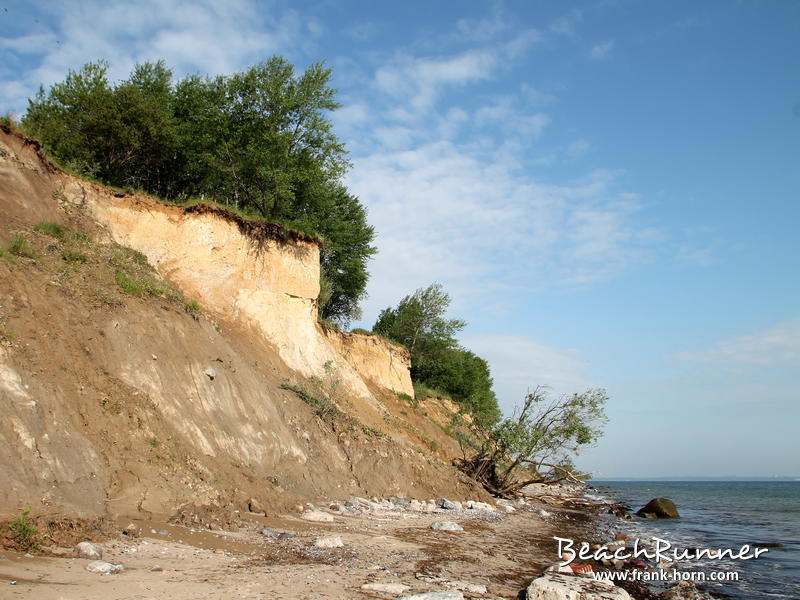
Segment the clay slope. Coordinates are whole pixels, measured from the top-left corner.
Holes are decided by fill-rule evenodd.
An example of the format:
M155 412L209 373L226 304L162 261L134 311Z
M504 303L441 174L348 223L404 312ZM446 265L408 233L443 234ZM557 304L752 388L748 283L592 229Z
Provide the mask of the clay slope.
M407 405L395 392L410 392L407 353L376 338L323 331L316 322L319 247L313 240L279 231L253 231L222 211L164 206L146 197L121 194L67 175L43 159L35 143L8 131L0 133L0 243L7 247L17 241L16 253L0 258L0 479L0 520L29 505L34 512L86 517L149 514L168 517L185 505L243 509L253 497L273 513L307 499L343 498L349 495L480 497L447 463L455 442L424 416L424 408ZM319 396L331 400L332 411L313 402ZM61 225L64 231L41 226L45 221ZM295 391L307 391L305 402Z

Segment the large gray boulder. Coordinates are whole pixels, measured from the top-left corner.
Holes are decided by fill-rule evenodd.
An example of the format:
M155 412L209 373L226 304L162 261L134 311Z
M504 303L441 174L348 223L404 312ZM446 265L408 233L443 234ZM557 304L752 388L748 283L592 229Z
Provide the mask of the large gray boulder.
M647 518L678 518L679 514L675 505L672 501L666 498L655 498L650 501L635 514Z
M548 573L532 581L527 590L527 600L631 600L629 594L623 589L610 582L597 580L571 575L564 575L556 573Z

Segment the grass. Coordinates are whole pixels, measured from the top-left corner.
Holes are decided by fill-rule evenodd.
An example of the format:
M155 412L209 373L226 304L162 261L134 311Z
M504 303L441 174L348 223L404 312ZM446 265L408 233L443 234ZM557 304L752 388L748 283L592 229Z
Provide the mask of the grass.
M27 552L37 549L38 545L38 529L29 521L28 516L30 512L30 508L26 507L21 512L19 516L7 525L13 545L20 550Z
M416 399L422 399L430 397L450 398L450 395L434 388L430 387L423 383L418 381L413 383L414 393Z
M14 256L31 258L36 260L37 256L32 246L25 236L21 234L17 234L13 236L8 244L7 251Z
M196 300L189 300L184 306L185 311L189 314L195 319L198 319L201 314L201 309L199 305Z
M4 320L0 320L0 341L8 342L12 342L16 339L17 335L8 325Z
M62 259L69 263L78 263L82 264L86 263L88 259L87 255L82 252L70 249L62 251Z
M122 291L128 294L140 297L146 295L156 297L163 297L169 299L176 299L180 298L180 293L165 282L156 280L145 275L136 275L127 273L121 269L115 269L115 281Z
M34 226L34 230L40 232L44 233L59 240L63 240L67 231L64 227L52 222L45 221L38 223Z

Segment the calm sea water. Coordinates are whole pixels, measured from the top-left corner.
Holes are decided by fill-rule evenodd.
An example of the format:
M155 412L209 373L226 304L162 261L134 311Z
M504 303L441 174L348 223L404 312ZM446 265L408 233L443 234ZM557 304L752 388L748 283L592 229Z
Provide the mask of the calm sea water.
M771 548L757 559L747 560L704 561L681 564L681 570L724 571L738 571L739 582L705 583L706 589L727 594L734 598L752 600L783 598L800 599L800 481L783 482L628 482L597 481L591 483L600 495L629 505L636 511L652 498L665 497L675 501L681 519L638 519L614 522L612 527L635 537L659 537L680 548L738 548L744 544L763 543L778 543L781 547Z

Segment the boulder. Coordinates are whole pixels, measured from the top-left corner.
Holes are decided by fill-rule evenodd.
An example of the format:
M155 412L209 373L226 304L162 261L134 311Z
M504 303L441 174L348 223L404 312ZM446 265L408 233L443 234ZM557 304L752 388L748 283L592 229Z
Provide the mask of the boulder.
M672 501L666 498L655 498L650 501L635 514L647 518L678 518L679 516L676 506Z
M254 498L250 498L248 502L248 508L249 512L254 513L265 514L266 512L264 506L260 503L258 499Z
M436 502L437 506L446 510L457 510L457 505L453 502L445 498L441 498Z
M527 590L527 600L631 600L629 594L623 589L610 582L550 572L532 581Z
M122 572L125 567L121 564L114 564L104 561L98 560L89 563L86 567L86 570L90 572L102 574L116 574Z
M438 521L429 525L430 529L441 531L463 531L462 527L456 523L451 521Z
M77 544L74 549L75 556L82 558L96 560L102 559L103 554L102 549L88 541L84 541Z

